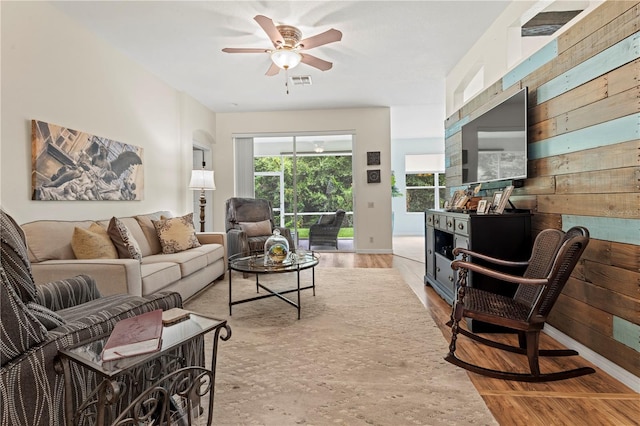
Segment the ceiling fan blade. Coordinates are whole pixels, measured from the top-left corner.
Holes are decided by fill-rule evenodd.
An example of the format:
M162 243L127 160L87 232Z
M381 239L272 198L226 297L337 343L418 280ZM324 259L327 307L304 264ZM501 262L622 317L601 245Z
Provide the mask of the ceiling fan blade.
M326 71L332 68L332 63L316 57L305 53L301 53L302 58L301 62L314 67L322 71Z
M301 50L306 50L323 45L334 42L340 41L342 37L342 33L338 30L332 28L324 32L308 38L302 40L298 45Z
M284 45L284 39L271 19L265 16L261 15L255 15L254 19L262 28L268 36L272 42L275 47L278 47Z
M273 76L277 75L280 71L280 69L276 64L272 62L271 65L265 74L267 76Z
M225 48L221 50L226 53L265 53L269 52L269 49L259 48Z

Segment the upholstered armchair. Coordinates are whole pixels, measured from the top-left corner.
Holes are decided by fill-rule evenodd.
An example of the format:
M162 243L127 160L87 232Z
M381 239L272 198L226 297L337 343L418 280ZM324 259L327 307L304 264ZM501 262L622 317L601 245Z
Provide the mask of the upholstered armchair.
M275 226L271 201L265 199L243 198L234 197L226 200L226 211L225 226L227 234L228 256L239 254L247 256L253 253L263 253L264 245L275 229L279 229L281 234L288 240L291 251L295 251L295 246L289 229Z
M338 234L343 223L345 214L345 210L338 209L335 213L323 215L321 216L316 224L311 225L309 233L309 250L312 246L325 245L330 245L338 249Z
M73 393L68 395L57 359L58 351L110 333L114 325L120 320L158 309L166 310L175 307L183 307L180 293L160 291L144 297L130 295L125 293L101 296L95 280L86 274L43 284L35 284L24 232L11 216L0 208L0 342L0 425L30 426L69 425L72 419L68 418L64 403L69 402L73 408L78 408L87 397L90 391L99 385L100 380L94 371L87 369L75 369L70 384ZM111 407L115 411L127 406L132 398L123 394ZM204 353L201 354L199 365L204 365ZM127 383L119 385L126 389Z

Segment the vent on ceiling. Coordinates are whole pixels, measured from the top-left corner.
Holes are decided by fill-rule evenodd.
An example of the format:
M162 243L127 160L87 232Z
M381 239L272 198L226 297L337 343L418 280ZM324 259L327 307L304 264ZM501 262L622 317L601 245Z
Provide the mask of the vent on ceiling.
M543 12L539 13L521 27L521 33L522 37L533 36L548 36L553 34L577 15L583 11L581 10L575 10L573 11L559 11Z
M291 76L290 79L293 85L301 85L303 86L306 85L311 85L312 81L310 76Z

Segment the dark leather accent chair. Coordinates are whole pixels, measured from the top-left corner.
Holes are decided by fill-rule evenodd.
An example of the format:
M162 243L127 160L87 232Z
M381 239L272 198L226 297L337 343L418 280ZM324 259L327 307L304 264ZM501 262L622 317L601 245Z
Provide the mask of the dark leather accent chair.
M289 228L275 226L272 204L269 200L262 199L233 197L226 201L226 211L225 226L227 234L227 238L228 256L241 254L246 257L254 253L262 254L265 242L272 234L275 229L279 229L281 235L285 237L289 243L290 250L295 252L295 246ZM249 231L248 224L263 224L268 220L268 227L254 227L254 232ZM258 232L263 235L254 235L256 229L264 229L264 232Z
M452 334L449 350L445 360L475 373L499 379L532 382L553 381L576 377L596 372L593 368L585 367L550 373L541 373L539 365L539 356L568 356L579 355L575 350L539 350L539 337L549 314L589 241L589 233L587 229L578 226L570 229L565 233L555 229L542 230L536 238L530 259L524 262L514 262L497 259L462 248L454 248L454 255L462 254L462 259L452 261L452 269L458 270L457 297L453 306L450 323ZM480 366L460 359L455 355L458 333L488 346L527 356L530 372L526 373L496 370ZM518 335L518 346L513 346L482 337L463 328L460 323L465 317L511 329ZM501 280L504 286L515 285L517 289L513 297L504 296L467 286L468 271ZM496 265L527 268L522 276L513 275L491 269L473 262L480 259Z
M335 213L323 215L320 217L317 223L310 226L309 237L309 250L313 246L329 245L338 249L338 235L344 220L345 214L345 210L338 209Z

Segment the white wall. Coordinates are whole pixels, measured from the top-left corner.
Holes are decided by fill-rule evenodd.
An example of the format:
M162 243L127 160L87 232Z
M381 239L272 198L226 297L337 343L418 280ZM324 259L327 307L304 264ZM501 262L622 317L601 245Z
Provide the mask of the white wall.
M186 190L191 168L191 146L194 133L199 130L215 135L215 114L192 99L175 90L88 31L45 2L1 2L1 79L0 204L21 223L43 218L64 219L104 218L150 212L163 209L179 214L191 211L191 191ZM31 201L31 122L32 118L105 137L144 148L145 191L143 201L82 202L72 201Z
M414 213L406 211L406 189L405 166L405 156L415 154L444 154L444 142L443 137L434 137L436 138L393 139L391 143L392 149L392 170L394 171L396 179L396 185L403 196L392 198L392 205L394 220L393 235L424 235L424 213Z
M217 189L214 193L214 227L222 230L224 226L224 205L226 200L234 195L233 177L234 173L234 156L232 140L234 136L257 134L264 135L272 134L322 132L351 133L355 134L353 150L354 178L354 191L355 243L357 251L361 253L392 253L391 223L390 148L390 108L365 108L355 109L304 111L289 111L246 113L217 113L216 142L213 153ZM366 184L366 169L380 168L381 172L381 184ZM381 166L375 167L366 165L366 151L381 151ZM369 208L369 203L373 203L373 207Z
M446 77L446 117L450 116L464 105L462 91L472 78L480 67L484 66L484 80L482 90L501 79L508 72L532 54L563 33L603 2L604 0L559 1L539 0L518 0L512 1L492 25L478 40L467 53L454 67ZM568 10L584 8L583 12L549 37L531 37L524 41L519 36L521 26L538 13L547 10Z

